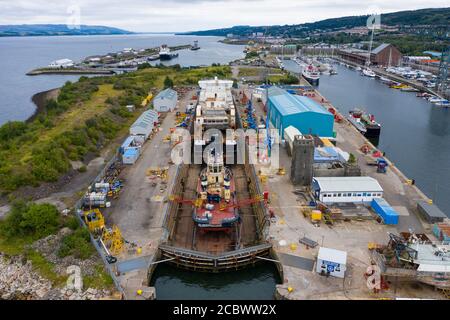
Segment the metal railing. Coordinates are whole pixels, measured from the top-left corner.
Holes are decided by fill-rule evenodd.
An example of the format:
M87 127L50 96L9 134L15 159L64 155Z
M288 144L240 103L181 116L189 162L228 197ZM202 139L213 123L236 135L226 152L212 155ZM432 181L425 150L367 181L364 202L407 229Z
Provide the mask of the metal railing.
M125 292L120 284L120 282L115 273L113 269L113 264L108 263L104 249L99 245L98 240L94 238L92 234L90 234L90 240L92 244L101 258L108 272L111 277L116 288L121 294L124 299L126 298ZM118 159L118 154L115 154L107 163L101 171L94 180L93 183L101 181L112 164L113 165ZM74 207L75 211L75 215L78 220L80 224L83 228L87 228L85 222L80 214L82 212L83 204L83 197L81 197L76 203Z

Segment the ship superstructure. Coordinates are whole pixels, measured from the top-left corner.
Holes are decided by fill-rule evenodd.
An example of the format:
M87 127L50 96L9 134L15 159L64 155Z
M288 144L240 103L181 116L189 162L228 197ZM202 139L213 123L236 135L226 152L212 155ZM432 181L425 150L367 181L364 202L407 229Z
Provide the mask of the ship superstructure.
M202 170L198 181L197 192L198 199L193 214L193 219L198 227L206 231L229 231L239 220L239 215L236 203L236 198L235 185L232 172L229 168L224 165L224 161L223 154L214 152L208 154L206 167Z
M177 55L179 54L171 52L170 48L166 45L165 44L160 47L159 56L159 58L161 61L170 60L179 56Z
M204 131L210 129L218 129L225 133L226 129L236 129L236 113L235 106L231 90L234 82L230 80L219 80L217 77L212 80L205 80L199 81L200 91L198 103L196 110L194 128L194 136L195 144L200 145L204 145L209 141L205 141L203 135Z
M320 74L319 70L312 64L310 64L303 68L302 72L302 76L312 85L316 86L319 84Z

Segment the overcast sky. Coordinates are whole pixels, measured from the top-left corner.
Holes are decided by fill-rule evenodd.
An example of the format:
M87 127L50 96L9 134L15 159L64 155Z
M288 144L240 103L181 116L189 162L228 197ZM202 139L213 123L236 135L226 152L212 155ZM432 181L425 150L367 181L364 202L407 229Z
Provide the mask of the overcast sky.
M258 25L295 24L320 20L335 17L366 14L376 12L390 12L435 7L445 7L449 4L448 0L317 0L166 0L0 0L0 24L60 23L65 24L69 21L78 21L76 14L70 13L80 11L80 24L114 26L132 31L143 32L188 31L227 27L238 25Z

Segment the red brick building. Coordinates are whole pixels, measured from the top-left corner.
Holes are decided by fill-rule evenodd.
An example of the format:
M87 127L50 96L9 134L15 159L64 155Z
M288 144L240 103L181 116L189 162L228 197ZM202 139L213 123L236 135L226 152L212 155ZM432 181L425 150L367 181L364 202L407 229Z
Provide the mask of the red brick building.
M379 66L400 66L402 59L402 55L400 51L396 47L392 45L387 43L383 43L371 52L371 64Z
M402 59L402 55L400 51L394 46L390 44L384 43L371 51L370 59L371 65L384 66L400 66ZM368 58L368 51L364 50L356 49L344 49L338 51L338 56L343 59L352 62L362 65L365 64Z

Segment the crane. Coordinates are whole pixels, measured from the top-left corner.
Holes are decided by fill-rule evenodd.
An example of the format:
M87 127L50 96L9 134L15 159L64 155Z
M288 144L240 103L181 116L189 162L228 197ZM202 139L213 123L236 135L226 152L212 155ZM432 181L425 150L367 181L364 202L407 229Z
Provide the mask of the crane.
M221 203L218 210L223 211L230 208L239 208L249 206L263 201L266 205L268 197L265 195L258 195L253 198L243 199L235 203ZM172 195L169 198L170 201L183 204L191 205L198 208L202 207L204 200L199 198L195 199L184 199L181 197Z

